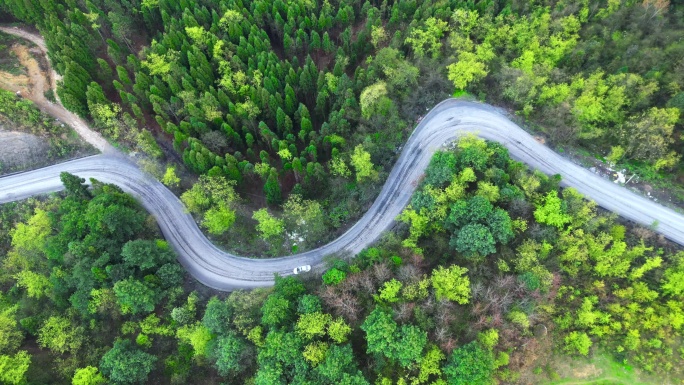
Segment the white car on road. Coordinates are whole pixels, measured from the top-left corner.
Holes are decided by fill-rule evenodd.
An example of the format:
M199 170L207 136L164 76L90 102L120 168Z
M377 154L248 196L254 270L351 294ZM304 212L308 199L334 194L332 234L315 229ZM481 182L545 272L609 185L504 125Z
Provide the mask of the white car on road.
M311 266L309 265L303 265L305 266L300 266L293 269L293 273L296 274L298 274L304 272L308 272L311 270Z

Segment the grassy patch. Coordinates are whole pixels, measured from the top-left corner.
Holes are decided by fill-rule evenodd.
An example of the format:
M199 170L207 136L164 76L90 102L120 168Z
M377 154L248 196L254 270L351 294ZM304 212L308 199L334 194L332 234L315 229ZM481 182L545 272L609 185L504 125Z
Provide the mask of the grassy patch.
M572 358L565 356L559 356L556 360L556 372L560 379L553 381L543 380L538 383L545 385L661 385L678 383L671 379L667 379L660 377L653 377L643 373L629 365L624 364L615 360L609 355L605 353L597 353L593 357L587 358Z

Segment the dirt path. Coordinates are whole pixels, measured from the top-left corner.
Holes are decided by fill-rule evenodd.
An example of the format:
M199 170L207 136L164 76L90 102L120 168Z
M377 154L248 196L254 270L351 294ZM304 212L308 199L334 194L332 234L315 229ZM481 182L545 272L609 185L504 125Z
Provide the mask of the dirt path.
M56 90L58 76L50 64L51 70L47 80L45 75L40 69L36 60L31 57L28 50L25 46L23 49L19 49L18 55L22 64L28 68L29 72L29 83L31 86L28 95L23 95L28 99L34 102L38 108L52 116L71 126L84 140L103 153L120 154L119 151L112 146L98 133L90 129L85 121L73 113L65 109L59 101ZM0 26L0 31L26 39L34 43L39 49L49 63L49 59L46 46L42 37L15 27ZM46 84L50 84L58 103L51 103L43 94L50 88L46 88Z

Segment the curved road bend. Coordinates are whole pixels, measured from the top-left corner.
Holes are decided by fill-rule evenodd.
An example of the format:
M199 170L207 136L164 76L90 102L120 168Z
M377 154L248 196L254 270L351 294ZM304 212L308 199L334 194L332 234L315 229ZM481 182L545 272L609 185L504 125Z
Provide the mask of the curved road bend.
M290 275L293 267L306 264L320 266L324 257L336 253L357 253L369 245L391 226L395 218L407 204L434 152L463 133L472 132L483 138L505 144L513 157L548 174L559 174L563 177L562 185L574 187L585 196L594 200L601 206L637 223L649 225L658 220L657 231L671 240L684 245L684 216L606 180L571 162L542 145L491 106L449 99L439 104L429 112L410 137L380 194L368 212L341 237L318 249L288 257L261 260L244 258L221 251L206 239L176 196L157 181L142 172L124 155L110 145L81 119L61 106L47 101L41 88L28 95L41 109L71 125L89 143L100 150L104 154L59 164L41 169L0 178L0 203L23 199L29 196L62 190L59 175L62 171L119 185L123 190L135 196L157 219L163 234L177 252L181 263L196 279L208 286L221 290L270 286L273 282L273 274ZM18 28L0 26L0 30L32 41L47 55L47 50L43 37ZM51 87L56 91L57 74L52 70Z
M163 234L177 252L181 263L197 280L220 291L272 285L274 273L290 275L293 267L307 264L320 266L324 257L337 253L357 253L368 246L393 224L396 217L407 204L434 152L463 134L471 132L483 138L505 144L513 157L548 174L561 174L563 186L571 186L603 207L637 223L649 225L658 220L657 231L673 241L684 245L684 216L627 190L576 165L539 143L531 136L492 107L484 104L448 99L434 107L416 128L404 147L379 196L365 215L344 234L330 243L317 249L291 256L271 259L249 259L221 251L206 238L176 196L160 183L138 169L132 162L121 156L109 153L76 160L28 172L0 178L0 203L24 199L33 195L62 190L59 174L64 171L86 178L95 178L103 182L117 184L125 191L133 195L156 217Z

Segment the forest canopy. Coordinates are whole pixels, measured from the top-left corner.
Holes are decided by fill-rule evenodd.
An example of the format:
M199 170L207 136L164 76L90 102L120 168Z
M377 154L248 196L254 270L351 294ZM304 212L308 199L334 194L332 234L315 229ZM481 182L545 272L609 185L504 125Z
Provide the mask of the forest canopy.
M275 276L275 287L217 295L185 276L169 245L160 239L157 227L132 198L113 186L94 181L90 190L79 177L63 173L65 195L0 206L0 364L3 383L185 383L189 381L207 383L244 382L252 384L308 383L452 384L539 383L559 377L552 357L605 355L663 378L681 378L681 334L684 318L682 276L684 272L684 254L646 228L626 226L571 189L559 189L559 179L530 171L510 157L503 146L470 137L461 140L454 150L437 153L428 168L427 176L400 217L401 224L376 244L348 260L331 259L324 275ZM271 231L273 218L263 210L264 231Z

